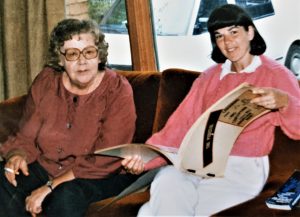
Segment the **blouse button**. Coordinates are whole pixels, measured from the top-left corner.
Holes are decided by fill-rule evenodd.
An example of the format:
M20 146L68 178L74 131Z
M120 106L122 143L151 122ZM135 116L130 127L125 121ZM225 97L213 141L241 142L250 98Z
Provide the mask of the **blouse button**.
M72 127L71 123L67 123L66 125L67 129L70 129Z
M64 150L60 147L57 148L57 153L60 153Z
M103 119L105 118L101 118L100 121L101 124L103 124L105 120Z
M57 168L60 170L62 170L63 166L61 165Z

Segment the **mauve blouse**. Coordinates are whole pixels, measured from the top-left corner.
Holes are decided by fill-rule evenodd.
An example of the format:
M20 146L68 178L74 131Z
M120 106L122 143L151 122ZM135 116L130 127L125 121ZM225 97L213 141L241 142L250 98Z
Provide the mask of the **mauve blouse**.
M92 153L97 149L108 147L131 142L135 129L135 124L136 116L132 90L131 86L127 80L110 69L105 70L105 74L101 83L93 92L86 95L75 95L66 90L62 82L62 73L57 72L50 68L45 68L36 78L33 83L29 92L22 119L20 125L20 129L16 136L11 136L0 148L0 154L5 156L11 151L20 149L26 153L28 164L37 161L48 171L50 176L55 177L71 169L72 169L76 178L104 178L114 173L118 173L122 171L119 158L96 156Z

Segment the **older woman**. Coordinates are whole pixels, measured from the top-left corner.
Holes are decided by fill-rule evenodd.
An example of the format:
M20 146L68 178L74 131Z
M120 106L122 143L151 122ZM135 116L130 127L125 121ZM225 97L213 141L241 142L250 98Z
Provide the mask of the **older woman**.
M248 200L256 196L262 189L267 179L269 170L268 155L272 149L275 127L279 125L287 135L294 139L300 139L300 93L297 80L287 68L263 55L266 45L250 17L245 11L235 5L228 4L215 9L210 16L208 22L208 28L213 46L212 59L218 63L205 71L194 83L192 88L186 98L170 118L164 128L159 132L153 135L146 143L178 147L191 126L206 109L227 93L243 82L247 82L257 87L251 91L260 95L251 101L273 111L256 120L247 126L237 139L232 149L227 163L224 177L206 179L182 172L171 166L163 167L155 178L151 186L151 200L140 209L139 216L177 216L208 216L227 208ZM162 158L155 159L145 165L140 161L128 158L121 163L130 171L136 173L166 164Z
M84 216L88 206L91 203L117 194L137 178L136 176L125 173L118 158L94 156L93 152L97 149L131 142L135 129L136 116L131 86L126 79L105 67L107 59L107 50L108 46L96 23L88 20L65 19L56 26L51 34L47 67L37 76L32 85L29 92L19 132L7 140L0 149L0 153L6 160L0 164L0 216L35 216L42 211L48 217Z

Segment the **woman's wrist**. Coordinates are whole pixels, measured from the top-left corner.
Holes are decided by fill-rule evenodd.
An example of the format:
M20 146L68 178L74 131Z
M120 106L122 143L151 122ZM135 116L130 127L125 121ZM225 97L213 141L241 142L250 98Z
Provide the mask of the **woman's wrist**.
M26 160L27 156L25 152L26 151L24 151L20 149L15 149L10 151L4 156L4 159L7 161L9 161L9 159L15 156L20 156Z
M53 180L48 180L46 183L46 185L51 191L51 193L54 189L53 182Z

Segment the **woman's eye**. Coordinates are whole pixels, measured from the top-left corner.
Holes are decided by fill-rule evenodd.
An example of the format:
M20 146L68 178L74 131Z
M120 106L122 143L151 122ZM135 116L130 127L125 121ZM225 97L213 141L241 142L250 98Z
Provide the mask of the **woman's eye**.
M69 56L76 56L77 54L77 52L73 51L71 51L66 54Z
M235 35L239 32L237 30L233 30L230 32L232 35Z
M90 55L94 53L95 52L91 50L87 50L86 53L88 55Z
M218 40L222 38L222 35L218 34L216 36L215 34L215 39Z

